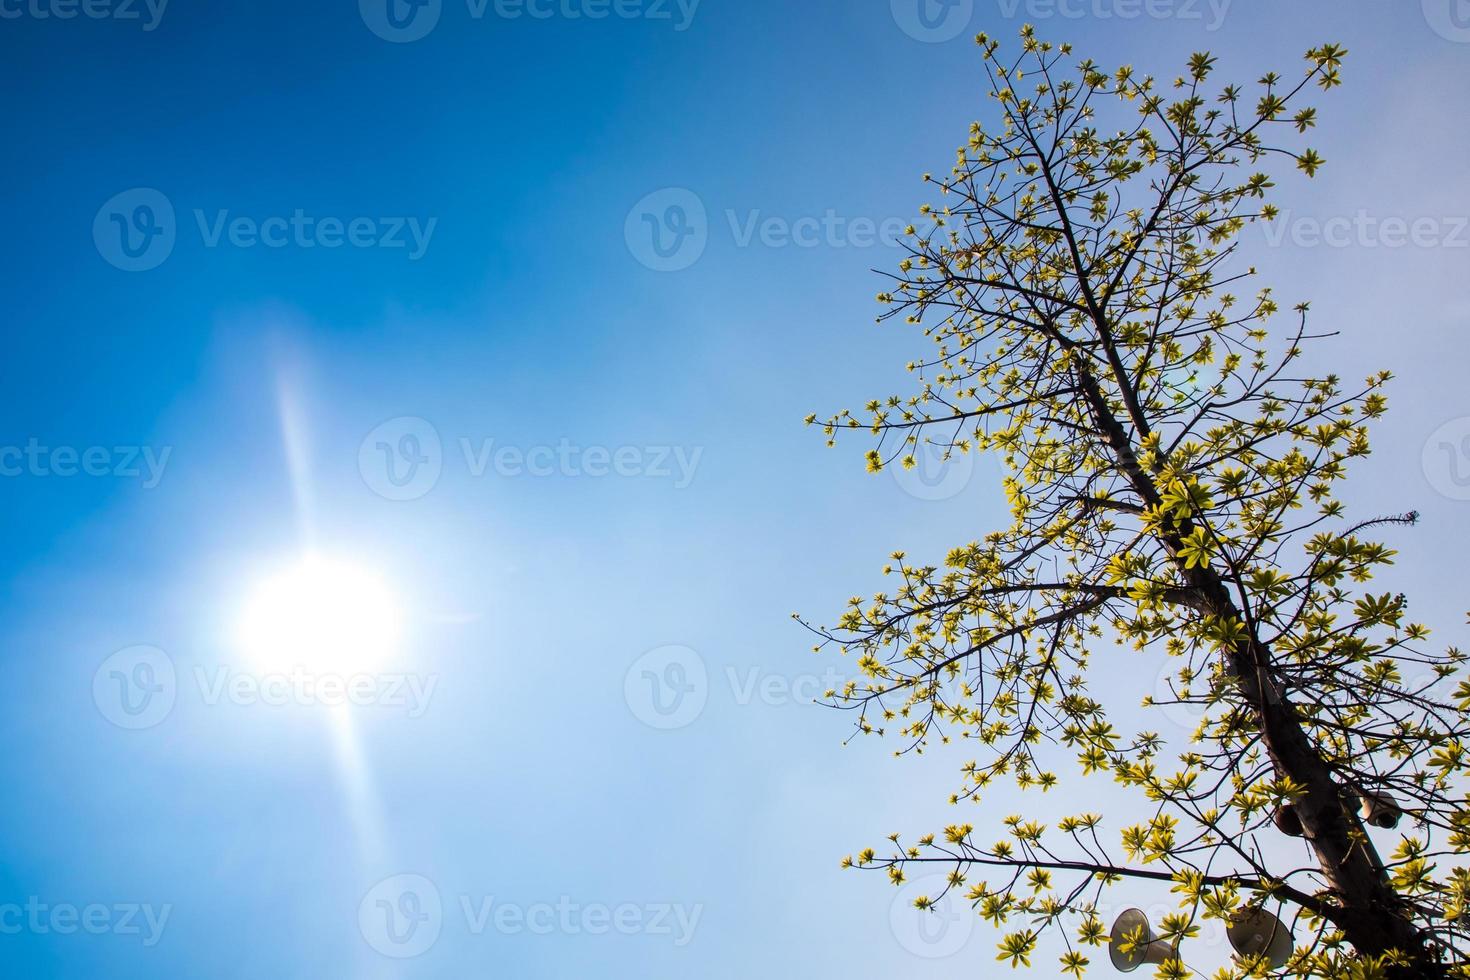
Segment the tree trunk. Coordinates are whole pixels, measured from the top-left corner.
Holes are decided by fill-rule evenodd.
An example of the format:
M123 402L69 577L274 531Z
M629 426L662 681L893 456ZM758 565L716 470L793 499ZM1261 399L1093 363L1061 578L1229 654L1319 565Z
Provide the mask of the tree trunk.
M1428 936L1414 924L1406 905L1393 887L1357 813L1343 806L1340 787L1329 765L1312 744L1293 705L1284 698L1272 667L1271 650L1252 638L1229 653L1230 665L1255 716L1267 751L1278 773L1307 788L1297 807L1306 838L1315 853L1320 869L1340 908L1333 910L1332 920L1359 954L1378 956L1398 949L1412 964L1389 972L1396 978L1446 978L1450 972L1432 951ZM1096 423L1117 458L1121 472L1147 506L1158 506L1162 500L1153 476L1139 464L1137 453L1090 372L1078 362L1075 372ZM1233 600L1224 580L1211 568L1182 569L1214 616L1248 622ZM1163 542L1175 555L1181 540L1173 534Z

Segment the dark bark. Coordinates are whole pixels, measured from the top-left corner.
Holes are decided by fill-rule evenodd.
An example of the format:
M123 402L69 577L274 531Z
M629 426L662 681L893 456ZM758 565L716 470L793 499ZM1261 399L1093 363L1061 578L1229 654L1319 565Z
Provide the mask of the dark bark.
M1307 788L1305 796L1296 805L1304 832L1335 902L1330 918L1358 953L1378 957L1394 949L1408 957L1411 965L1390 972L1396 978L1445 978L1450 972L1433 951L1429 937L1414 922L1411 912L1393 885L1356 811L1343 805L1342 790L1330 764L1314 746L1294 705L1284 695L1273 668L1270 648L1251 637L1228 653L1231 672L1238 678L1242 695L1250 706L1270 758L1278 773ZM1158 506L1162 499L1153 474L1143 468L1127 432L1112 411L1095 379L1081 363L1075 371L1096 425L1117 458L1120 471L1146 506ZM1219 573L1207 567L1182 570L1212 615L1248 623ZM1182 538L1177 534L1166 536L1165 546L1176 554Z

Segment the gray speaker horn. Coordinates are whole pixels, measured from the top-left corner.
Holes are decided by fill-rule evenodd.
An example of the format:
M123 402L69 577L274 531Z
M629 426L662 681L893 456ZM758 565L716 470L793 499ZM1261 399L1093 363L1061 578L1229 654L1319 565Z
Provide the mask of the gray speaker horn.
M1236 914L1227 927L1227 938L1236 953L1244 957L1265 956L1272 969L1279 969L1287 962L1293 952L1294 940L1289 929L1279 918L1263 909L1255 909Z
M1122 911L1111 929L1109 954L1113 965L1120 972L1132 972L1144 964L1161 964L1164 960L1176 957L1176 948L1173 944L1154 938L1147 915L1139 909L1133 908ZM1133 937L1138 937L1131 948L1125 953L1121 946Z
M1361 795L1359 812L1362 819L1375 827L1386 829L1394 829L1400 821L1403 812L1394 797L1385 793L1374 793L1365 791Z

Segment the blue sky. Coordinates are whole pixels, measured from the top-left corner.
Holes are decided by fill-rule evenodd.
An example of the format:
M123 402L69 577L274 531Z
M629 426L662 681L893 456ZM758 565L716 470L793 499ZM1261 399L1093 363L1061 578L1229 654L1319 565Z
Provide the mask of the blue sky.
M1314 356L1348 376L1394 368L1393 410L1351 496L1365 512L1421 510L1393 580L1447 643L1463 628L1462 569L1470 494L1470 403L1464 380L1470 200L1463 108L1470 84L1470 12L1461 1L960 0L919 13L911 0L668 0L444 1L419 8L352 3L0 0L6 294L0 425L0 665L0 784L0 975L23 977L553 977L945 976L994 966L990 931L968 920L920 933L883 879L838 871L840 857L893 831L920 834L954 819L943 802L962 756L898 760L873 740L843 746L848 718L804 703L828 683L790 612L827 621L849 595L874 591L888 551L938 555L1005 522L993 460L912 483L864 475L859 441L829 452L800 419L897 390L920 337L873 324L879 269L899 260L888 233L926 201L919 174L948 167L970 121L987 113L973 33L1012 37L1026 19L1092 58L1173 77L1191 50L1215 50L1221 75L1249 81L1329 39L1350 48L1345 88L1325 102L1315 142L1330 164L1316 183L1284 178L1285 237L1250 244L1284 299L1312 298L1318 323L1343 335ZM398 641L362 705L255 689L232 627L258 583L308 549L377 574L400 607ZM123 711L116 676L167 692L140 716ZM1131 701L1159 666L1137 657L1111 681ZM1399 242L1382 222L1424 220L1419 241Z

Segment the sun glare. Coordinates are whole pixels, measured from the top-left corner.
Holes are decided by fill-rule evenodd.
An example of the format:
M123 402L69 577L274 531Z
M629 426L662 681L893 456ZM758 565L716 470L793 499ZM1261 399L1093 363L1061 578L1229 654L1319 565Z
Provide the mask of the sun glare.
M400 614L392 591L384 580L365 568L312 554L260 582L246 600L236 629L241 652L260 670L287 671L297 667L319 673L351 674L379 667L392 655L399 636Z

